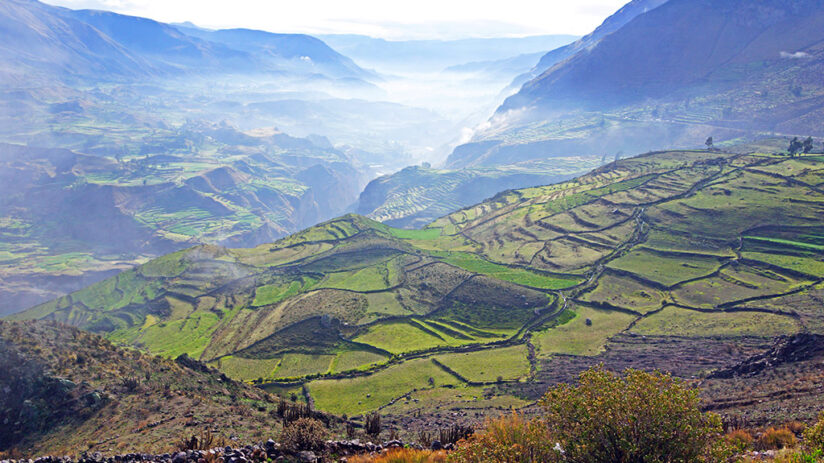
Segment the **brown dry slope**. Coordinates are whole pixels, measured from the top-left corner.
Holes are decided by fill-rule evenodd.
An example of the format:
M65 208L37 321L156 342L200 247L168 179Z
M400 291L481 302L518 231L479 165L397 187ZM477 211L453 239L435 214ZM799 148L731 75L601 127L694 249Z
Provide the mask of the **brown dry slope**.
M84 451L99 451L104 453L149 452L167 452L181 438L208 429L225 439L235 437L244 442L260 441L277 435L280 421L275 417L278 402L275 397L259 389L236 382L189 359L164 359L117 347L102 337L60 324L48 322L0 322L0 406L0 450L16 449L26 454L74 454Z

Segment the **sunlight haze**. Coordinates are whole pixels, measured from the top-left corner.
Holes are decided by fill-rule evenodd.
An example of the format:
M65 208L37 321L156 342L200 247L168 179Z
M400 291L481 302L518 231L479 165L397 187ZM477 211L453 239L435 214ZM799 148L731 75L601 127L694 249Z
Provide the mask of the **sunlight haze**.
M584 0L572 2L555 0L536 2L528 0L516 0L508 2L456 0L444 1L430 0L389 2L372 0L341 1L327 0L309 0L301 2L291 2L259 0L213 1L191 0L48 0L47 3L75 9L101 9L168 22L190 21L202 27L215 28L252 28L278 32L321 34L360 34L394 40L423 39L451 39L469 37L502 37L547 34L566 34L583 35L591 31L607 16L623 5L623 0Z

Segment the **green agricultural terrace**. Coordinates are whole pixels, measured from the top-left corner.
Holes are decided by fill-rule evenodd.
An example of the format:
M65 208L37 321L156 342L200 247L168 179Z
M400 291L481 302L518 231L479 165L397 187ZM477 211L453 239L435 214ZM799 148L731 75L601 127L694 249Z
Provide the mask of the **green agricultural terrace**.
M52 319L104 334L110 339L170 358L185 353L216 367L235 379L257 383L271 391L302 391L320 409L352 416L374 410L408 417L431 406L442 410L521 406L531 401L530 387L554 380L550 371L576 359L596 361L615 349L616 338L672 339L698 346L710 340L762 339L799 332L824 333L824 224L824 158L706 151L668 151L621 160L564 183L504 192L485 202L438 219L422 230L399 230L357 215L348 215L305 230L271 244L243 250L203 245L156 259L97 284L10 317L14 319Z

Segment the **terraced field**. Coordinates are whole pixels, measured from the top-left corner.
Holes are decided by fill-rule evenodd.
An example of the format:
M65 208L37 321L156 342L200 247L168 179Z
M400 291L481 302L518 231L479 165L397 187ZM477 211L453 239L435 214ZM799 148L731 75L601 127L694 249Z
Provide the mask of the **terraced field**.
M716 151L673 151L628 158L562 184L505 192L485 202L438 219L423 230L398 230L357 215L342 217L253 250L202 246L151 261L136 269L13 317L55 319L107 334L111 339L140 346L151 352L172 356L185 352L219 368L235 378L256 382L273 391L302 391L321 409L354 415L373 410L412 420L421 410L445 407L464 410L525 405L550 384L595 361L626 362L634 355L614 352L643 352L636 360L688 376L719 366L716 362L747 353L741 350L717 355L699 353L731 342L757 345L776 335L806 331L824 334L824 160L817 156L789 158L763 154L733 154ZM671 361L677 352L689 352L679 362Z

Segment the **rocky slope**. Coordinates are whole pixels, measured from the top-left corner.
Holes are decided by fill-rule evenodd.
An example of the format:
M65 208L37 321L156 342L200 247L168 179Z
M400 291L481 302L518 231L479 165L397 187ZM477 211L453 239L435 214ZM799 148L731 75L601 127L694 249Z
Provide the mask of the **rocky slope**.
M30 455L95 453L164 452L169 450L182 438L208 430L218 439L240 438L245 441L264 440L278 432L277 399L261 390L235 382L191 359L164 359L117 347L99 336L54 323L20 323L0 322L0 391L0 414L4 421L0 429L0 450Z

